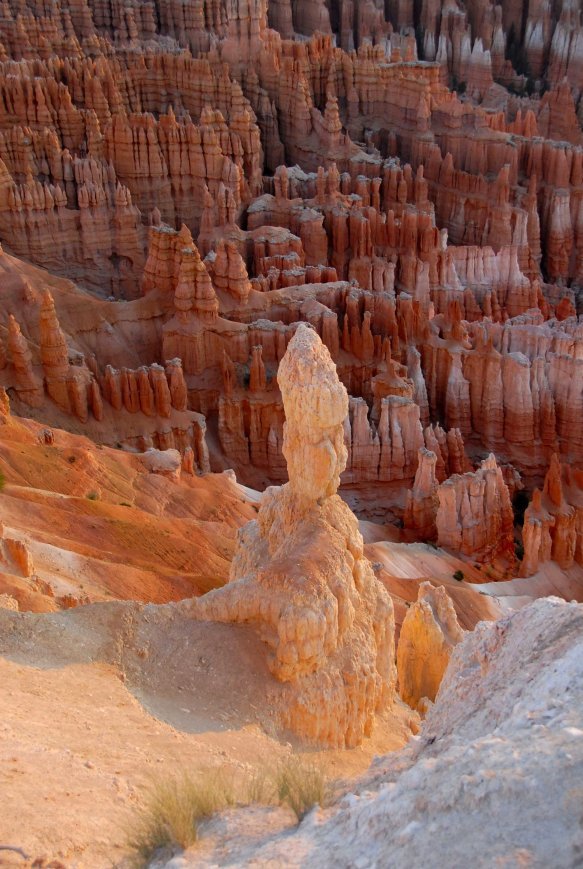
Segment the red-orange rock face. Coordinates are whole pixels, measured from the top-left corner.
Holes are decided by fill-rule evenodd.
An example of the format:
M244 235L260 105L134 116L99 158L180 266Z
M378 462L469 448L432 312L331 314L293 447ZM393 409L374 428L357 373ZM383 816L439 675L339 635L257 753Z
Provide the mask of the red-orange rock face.
M0 24L0 379L14 412L133 451L178 449L183 475L233 467L242 482L259 488L287 480L283 453L285 413L277 380L278 367L300 321L311 324L328 350L350 399L343 429L347 460L340 488L358 513L402 526L405 540L429 540L477 562L496 562L508 576L518 572L513 547L523 539L525 577L551 558L565 569L582 561L578 474L583 471L583 314L583 28L577 4L453 2L281 0L150 0L136 5L85 0L71 6L6 0ZM533 501L516 525L511 500L522 487Z

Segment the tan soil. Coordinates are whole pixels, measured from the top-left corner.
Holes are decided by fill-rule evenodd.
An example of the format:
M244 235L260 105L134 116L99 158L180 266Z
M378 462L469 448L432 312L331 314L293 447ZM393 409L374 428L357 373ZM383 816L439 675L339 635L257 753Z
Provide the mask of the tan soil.
M196 624L181 614L180 605L144 607L119 602L93 605L58 613L38 615L0 610L0 701L3 711L0 727L0 787L4 796L0 821L0 844L18 845L34 858L41 856L61 860L68 869L102 869L125 864L127 828L152 775L210 767L251 768L274 762L293 748L283 734L278 735L272 722L279 688L266 669L264 648L250 629L212 624ZM319 752L303 750L335 779L357 776L367 768L373 756L401 747L408 737L411 712L400 704L389 720L378 722L373 736L355 751ZM19 856L0 851L0 866L27 866Z

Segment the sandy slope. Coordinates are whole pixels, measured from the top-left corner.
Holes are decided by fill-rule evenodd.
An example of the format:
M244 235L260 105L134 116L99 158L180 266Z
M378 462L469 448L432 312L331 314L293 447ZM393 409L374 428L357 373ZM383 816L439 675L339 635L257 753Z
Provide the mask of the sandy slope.
M8 796L0 813L0 843L18 844L34 857L44 854L64 860L66 866L98 869L121 863L125 850L125 830L152 774L225 765L236 768L258 766L290 751L292 747L274 725L282 688L267 672L263 645L249 628L195 623L182 614L181 605L151 606L116 602L92 605L53 614L12 613L0 610L0 701L3 711L0 727L0 791ZM332 777L354 776L366 768L374 755L400 748L409 736L410 711L399 704L393 716L378 723L373 737L356 751L309 753L316 762L324 762Z
M11 593L25 610L44 611L57 608L59 599L69 594L73 599L94 601L115 598L164 602L202 593L227 581L237 528L255 515L255 510L228 474L199 477L185 475L178 481L147 471L139 455L96 446L86 438L53 429L54 444L42 444L43 427L29 420L11 417L0 427L0 466L7 482L0 498L0 519L4 526L4 536L24 541L34 561L34 575L28 579L16 563L4 556L0 563L0 592Z
M517 867L575 869L583 865L583 831L581 821L581 777L583 773L583 606L547 597L493 624L483 623L456 647L437 699L418 737L403 751L380 759L351 793L330 808L313 810L291 831L273 817L271 828L254 813L234 809L210 821L203 839L176 861L158 860L154 869L185 869L227 867L234 869L272 869L281 867L303 869L398 869L446 867L450 869Z

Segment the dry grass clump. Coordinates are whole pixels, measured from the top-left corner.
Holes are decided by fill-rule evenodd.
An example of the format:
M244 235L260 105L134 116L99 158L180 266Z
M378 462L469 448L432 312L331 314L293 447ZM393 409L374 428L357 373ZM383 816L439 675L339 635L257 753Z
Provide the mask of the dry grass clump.
M298 756L291 756L279 764L274 771L274 780L277 791L277 802L281 805L287 805L294 811L299 822L315 805L324 806L330 801L330 785L323 771L320 767L308 764Z
M291 756L272 767L263 766L247 776L236 778L222 770L204 770L192 775L182 773L176 776L152 779L144 804L137 814L129 834L127 843L136 867L145 867L157 852L163 849L175 850L188 848L196 842L199 823L216 813L234 805L245 806L254 804L288 806L300 821L316 805L325 806L330 800L331 790L326 777L322 770L297 756Z
M191 776L183 773L179 776L153 779L149 787L145 803L138 813L128 838L128 846L135 858L134 862L137 867L146 866L156 852L164 848L176 848L185 849L194 844L197 838L197 829L200 822L236 802L232 783L221 770L206 770Z

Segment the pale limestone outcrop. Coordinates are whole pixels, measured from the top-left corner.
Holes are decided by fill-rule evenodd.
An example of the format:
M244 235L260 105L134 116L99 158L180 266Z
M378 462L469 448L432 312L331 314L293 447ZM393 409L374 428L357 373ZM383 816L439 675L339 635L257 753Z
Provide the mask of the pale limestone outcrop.
M152 473L162 475L175 480L179 480L182 466L182 458L179 452L174 449L159 450L154 448L150 448L143 453L140 457L145 468Z
M8 594L4 593L0 595L0 609L5 609L17 612L19 611L19 604L17 600L12 596Z
M254 625L270 648L268 664L276 679L289 683L289 703L280 715L283 723L303 739L330 746L355 746L371 731L375 712L392 701L395 680L393 604L363 554L363 541L354 515L336 493L346 461L343 426L348 410L348 396L329 354L315 331L300 323L277 372L286 415L283 444L290 482L279 488L269 488L264 495L258 517L242 529L228 585L192 602L192 616L225 622L248 622Z
M247 302L251 286L244 260L233 242L220 239L212 266L212 276L214 285L217 290L223 290L227 292L236 300L242 304Z
M417 600L408 610L401 628L397 652L397 667L399 690L401 696L411 707L420 711L427 705L426 701L434 702L454 647L463 639L464 631L459 625L453 603L443 586L434 587L429 581L420 584Z
M7 537L5 537L2 542L4 557L14 564L20 573L25 577L31 577L34 573L34 562L31 554L25 542L21 540Z

